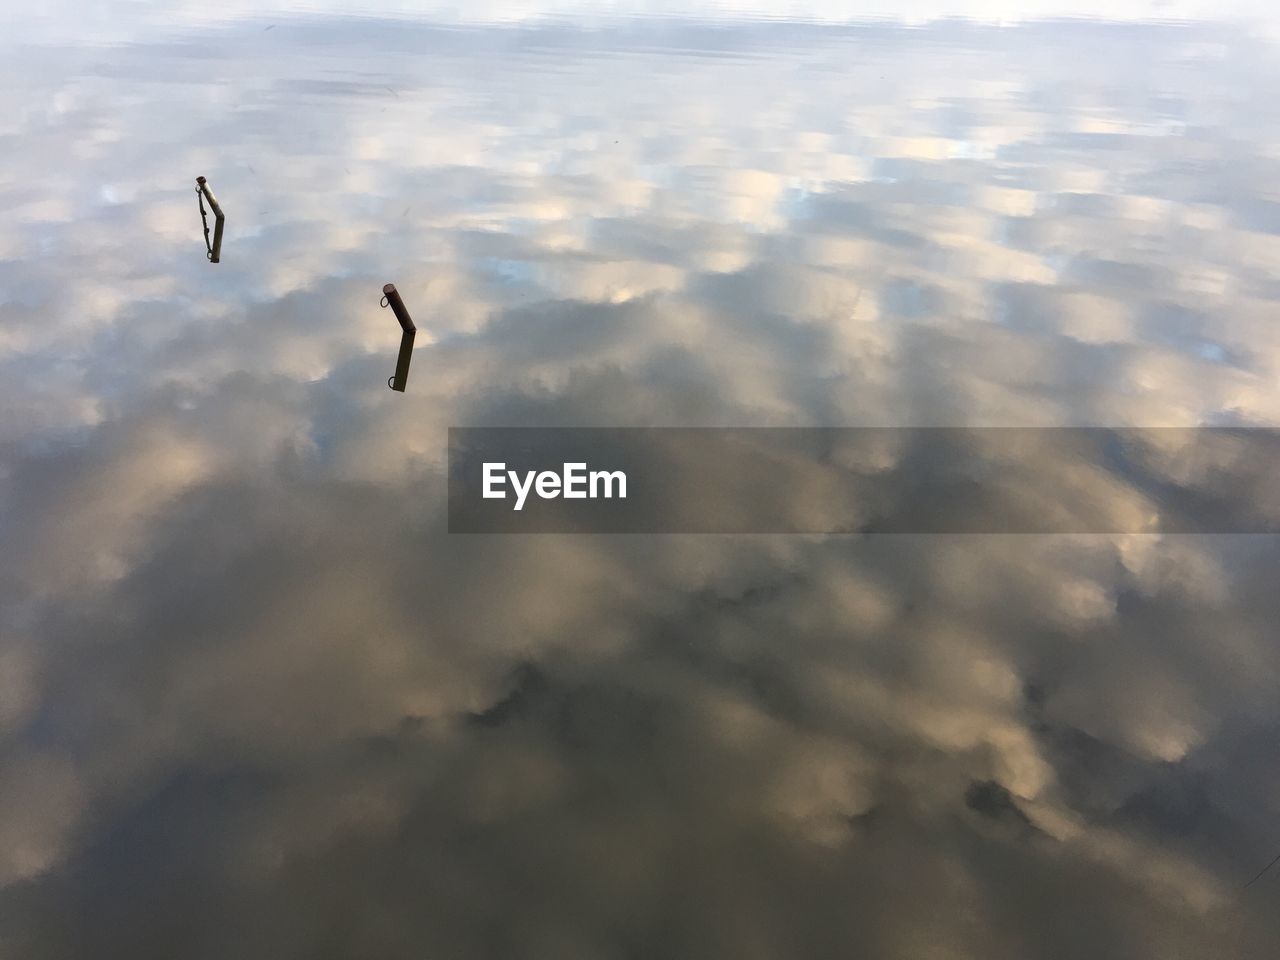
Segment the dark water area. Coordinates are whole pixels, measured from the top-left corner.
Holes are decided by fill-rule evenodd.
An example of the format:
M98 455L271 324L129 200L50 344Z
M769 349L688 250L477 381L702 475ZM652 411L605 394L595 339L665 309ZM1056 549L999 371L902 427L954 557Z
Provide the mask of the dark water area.
M1273 957L1280 941L1279 868L1246 886L1280 850L1280 538L1280 480L1230 439L1280 424L1280 37L1261 6L1174 4L998 12L918 7L905 19L817 0L806 7L386 9L54 3L0 14L0 726L0 958L862 958L884 960ZM913 527L920 495L902 444L870 442L842 455L905 534L463 534L448 529L448 430L467 427L1158 428L1138 459L1059 446L1026 478L990 487L987 509L1016 511L1027 527L966 535L963 497ZM678 479L712 512L753 476L705 450ZM765 491L799 530L830 529L831 490L797 467L794 492ZM406 391L388 390L403 332L378 298L393 281L417 325ZM207 262L194 178L205 175L226 215L220 263ZM1216 529L1196 504L1228 502L1258 533L1151 532ZM1055 534L1052 520L1064 499L1104 524Z

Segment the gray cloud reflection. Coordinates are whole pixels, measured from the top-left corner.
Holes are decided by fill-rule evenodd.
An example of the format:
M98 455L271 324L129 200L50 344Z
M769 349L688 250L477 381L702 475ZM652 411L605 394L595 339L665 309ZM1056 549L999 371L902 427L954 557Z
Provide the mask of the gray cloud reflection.
M1266 883L1238 889L1277 850L1280 781L1275 537L463 537L445 533L445 430L462 425L1276 426L1280 422L1275 47L1227 24L810 24L656 19L476 25L296 13L272 30L232 9L207 23L204 6L119 43L95 20L80 43L33 14L34 45L5 47L0 251L0 956L779 957L1264 957L1280 936ZM400 332L377 297L395 281L419 329L409 392L387 391ZM1063 481L1111 512L1141 504L1125 477L1066 464ZM193 187L207 174L228 216L222 264L205 263ZM1174 483L1212 484L1214 465L1151 449L1144 466ZM869 472L897 462L888 449L856 452ZM1275 489L1255 489L1261 510L1276 510Z

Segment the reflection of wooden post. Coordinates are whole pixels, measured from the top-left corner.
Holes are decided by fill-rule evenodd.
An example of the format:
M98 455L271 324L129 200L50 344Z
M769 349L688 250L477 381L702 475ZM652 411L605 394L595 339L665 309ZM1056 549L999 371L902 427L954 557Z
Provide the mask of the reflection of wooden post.
M388 383L391 389L401 392L405 392L416 329L393 283L386 283L383 288L384 298L393 311L403 331L395 373Z
M208 201L216 219L213 240L209 256L210 261L214 263L220 262L220 252L223 234L225 216L216 198L209 187L204 176L198 176L197 181L198 186L204 198Z

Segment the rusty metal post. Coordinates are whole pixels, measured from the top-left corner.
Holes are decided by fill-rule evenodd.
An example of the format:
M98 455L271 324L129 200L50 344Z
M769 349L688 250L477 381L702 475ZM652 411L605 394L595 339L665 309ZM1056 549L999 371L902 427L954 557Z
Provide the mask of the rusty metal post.
M383 288L385 306L390 305L402 329L402 338L394 376L387 381L390 388L399 392L405 392L416 329L393 283L386 283Z
M209 187L204 176L198 176L197 180L198 190L209 203L216 218L212 246L208 241L208 230L206 225L205 230L208 258L212 263L219 263L225 217L223 212L216 198Z

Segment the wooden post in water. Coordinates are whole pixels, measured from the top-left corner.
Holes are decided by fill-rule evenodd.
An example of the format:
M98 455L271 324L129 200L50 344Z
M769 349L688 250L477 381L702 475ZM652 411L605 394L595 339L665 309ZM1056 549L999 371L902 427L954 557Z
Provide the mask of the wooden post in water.
M197 191L208 201L216 219L212 244L209 243L208 234L207 219L204 227L208 259L213 263L219 263L225 217L223 212L216 198L209 187L204 176L198 176L197 181ZM204 217L203 204L201 204L202 221Z
M402 329L402 338L395 373L388 381L390 388L399 392L405 391L414 341L416 333L416 328L411 319L394 284L388 283L383 286L383 306L390 305Z

